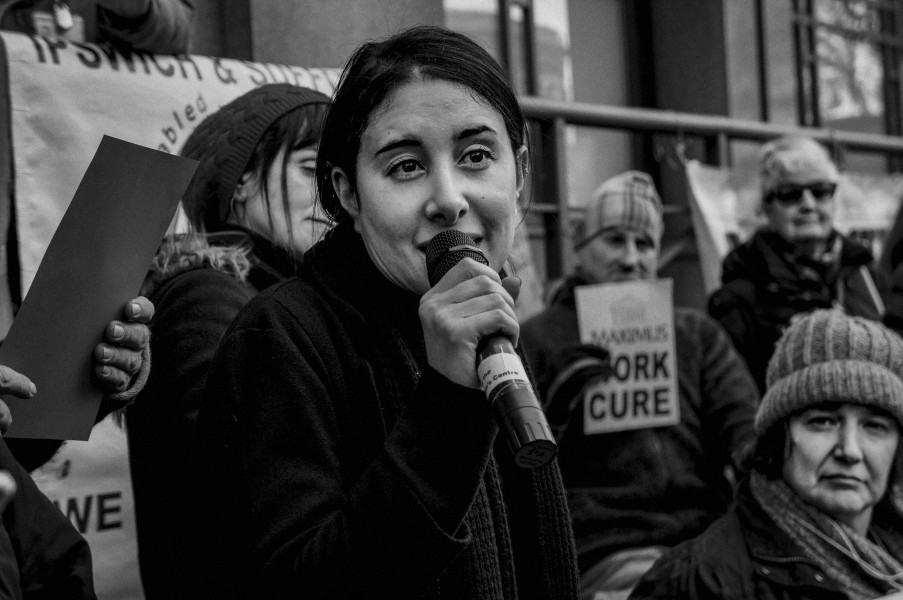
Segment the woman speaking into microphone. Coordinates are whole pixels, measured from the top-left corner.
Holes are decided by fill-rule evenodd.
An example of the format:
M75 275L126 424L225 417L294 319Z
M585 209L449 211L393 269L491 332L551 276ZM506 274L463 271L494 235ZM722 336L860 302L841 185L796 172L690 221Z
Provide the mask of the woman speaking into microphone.
M520 280L501 276L519 223L517 204L527 173L526 125L516 98L493 59L471 39L439 27L417 27L359 48L346 65L324 125L317 160L318 198L337 226L306 255L300 275L259 295L241 312L221 342L198 421L207 444L214 505L226 508L213 532L220 554L228 553L240 582L227 582L229 595L244 597L525 599L576 598L575 552L560 474L554 460L531 469L515 462L511 438L499 429L475 368L484 339L504 338L516 346L519 329L513 306ZM487 262L461 257L431 286L425 255L432 239L451 229L470 237L466 244Z

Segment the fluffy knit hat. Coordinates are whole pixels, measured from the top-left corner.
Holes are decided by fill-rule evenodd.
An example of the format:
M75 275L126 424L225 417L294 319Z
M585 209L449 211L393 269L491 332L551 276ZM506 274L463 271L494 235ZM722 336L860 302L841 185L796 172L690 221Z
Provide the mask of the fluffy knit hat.
M260 86L234 99L203 120L189 136L181 151L181 155L198 160L200 164L184 196L184 204L192 223L204 223L206 229L211 230L211 224L222 222L227 218L235 189L256 147L267 130L276 120L297 107L312 104L329 104L329 97L317 91L290 84L279 83Z
M903 428L903 381L900 377L903 367L903 338L876 322L859 317L851 317L838 310L821 308L797 320L787 329L778 343L768 366L766 377L767 389L756 414L755 429L760 435L776 423L805 408L824 402L840 402L867 405L881 409L894 416Z
M763 198L768 196L774 189L792 179L818 180L836 183L839 178L839 172L825 147L811 138L798 135L792 135L775 139L763 145L759 153L760 181Z
M587 206L584 217L577 227L574 238L574 248L579 249L604 229L623 226L646 232L658 248L663 231L663 210L662 203L651 177L646 173L638 171L626 171L604 182L596 191Z

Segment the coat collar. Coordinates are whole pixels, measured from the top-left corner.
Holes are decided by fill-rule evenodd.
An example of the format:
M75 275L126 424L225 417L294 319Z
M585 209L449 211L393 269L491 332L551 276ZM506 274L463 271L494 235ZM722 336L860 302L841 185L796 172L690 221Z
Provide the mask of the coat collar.
M816 588L821 590L815 597L827 599L847 597L820 567L804 555L796 545L767 514L754 497L747 478L739 486L736 507L738 518L742 522L746 546L754 565L755 574L786 588Z

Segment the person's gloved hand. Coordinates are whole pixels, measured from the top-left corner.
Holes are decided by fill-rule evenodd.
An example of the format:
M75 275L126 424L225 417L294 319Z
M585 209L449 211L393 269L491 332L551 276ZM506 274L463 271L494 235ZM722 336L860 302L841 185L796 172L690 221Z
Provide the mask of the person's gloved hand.
M127 18L136 18L141 17L147 14L151 7L151 0L97 0L98 5L120 16Z
M587 384L599 380L607 380L612 374L611 356L607 349L595 345L579 344L562 349L553 360L553 369L556 375L546 391L544 408L551 428L558 439L570 421L572 412L576 409L583 395L583 391Z
M103 388L109 393L122 392L129 388L137 374L142 373L147 366L150 335L150 331L146 324L153 318L154 306L147 298L140 296L127 301L123 309L123 319L112 321L106 325L104 340L95 347L95 362L94 371Z

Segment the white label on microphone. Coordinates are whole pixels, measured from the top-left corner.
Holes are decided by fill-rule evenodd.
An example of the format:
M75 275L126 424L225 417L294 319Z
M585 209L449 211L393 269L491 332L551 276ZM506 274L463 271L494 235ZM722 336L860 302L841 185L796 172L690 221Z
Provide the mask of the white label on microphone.
M490 354L477 365L477 373L483 390L489 400L494 401L494 390L503 383L514 380L519 383L529 384L525 369L518 355L505 352Z

